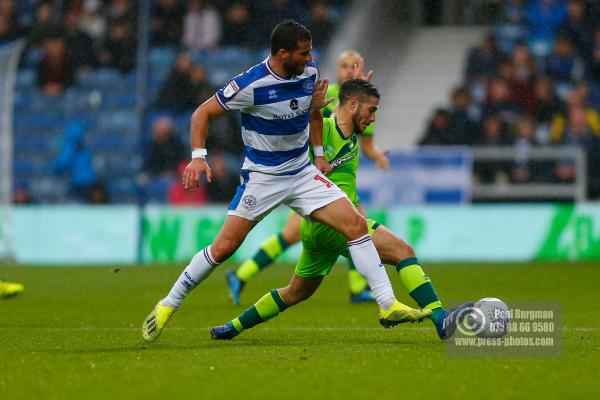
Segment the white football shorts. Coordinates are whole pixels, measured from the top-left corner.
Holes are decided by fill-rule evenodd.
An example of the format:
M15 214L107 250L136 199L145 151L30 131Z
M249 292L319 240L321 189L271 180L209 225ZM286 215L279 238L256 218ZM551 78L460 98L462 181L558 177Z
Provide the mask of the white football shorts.
M347 198L346 194L340 189L312 164L293 175L273 175L250 171L241 171L241 183L238 187L235 195L228 208L228 214L238 216L248 220L259 221L280 205L283 204L288 206L303 217L308 217L312 212L341 198Z

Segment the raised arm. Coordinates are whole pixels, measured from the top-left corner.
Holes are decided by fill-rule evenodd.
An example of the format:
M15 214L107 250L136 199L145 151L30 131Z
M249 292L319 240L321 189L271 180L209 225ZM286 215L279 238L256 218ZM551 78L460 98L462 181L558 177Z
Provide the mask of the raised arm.
M360 136L360 142L361 148L365 156L375 162L378 168L387 171L389 166L389 161L387 157L388 151L381 151L376 145L373 136Z
M317 81L312 97L310 111L310 116L309 135L313 150L315 165L320 171L326 174L332 170L330 165L324 156L323 143L323 122L322 109L330 103L334 101L334 98L325 98L329 82L327 79Z
M214 96L197 108L192 115L190 134L192 153L200 149L205 150L205 142L208 131L209 121L218 117L225 112L224 108L219 104ZM208 181L211 182L212 179L211 170L203 156L199 156L193 155L183 174L183 183L186 190L193 190L198 187L201 175L205 173Z

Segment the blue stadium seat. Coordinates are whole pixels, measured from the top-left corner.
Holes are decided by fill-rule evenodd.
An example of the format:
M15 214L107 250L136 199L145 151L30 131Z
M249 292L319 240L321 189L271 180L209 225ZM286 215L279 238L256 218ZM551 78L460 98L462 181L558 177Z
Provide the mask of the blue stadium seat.
M176 49L169 47L159 47L151 49L149 56L149 60L151 68L158 67L162 66L170 68L174 64L177 54Z
M36 73L35 69L31 68L26 68L18 71L16 78L16 85L17 89L29 89L36 85Z
M134 179L130 178L123 178L121 179L114 179L108 182L107 188L109 192L110 200L111 202L122 203L137 203L139 200L139 195L140 191L137 183Z
M98 113L97 126L96 130L101 133L107 132L121 132L124 134L129 135L133 133L138 134L140 127L140 122L137 114L127 111L117 111L113 112Z
M153 179L143 188L143 199L145 203L166 203L168 199L168 192L171 185L174 182L175 178L166 178L158 177Z

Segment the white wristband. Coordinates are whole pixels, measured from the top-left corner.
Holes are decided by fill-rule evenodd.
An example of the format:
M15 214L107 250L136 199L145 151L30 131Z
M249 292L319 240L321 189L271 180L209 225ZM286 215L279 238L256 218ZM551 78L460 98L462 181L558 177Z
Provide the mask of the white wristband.
M324 156L324 151L323 146L316 146L314 147L313 148L313 153L315 157Z
M198 158L202 158L205 159L207 155L207 150L203 148L197 148L192 151L192 159Z

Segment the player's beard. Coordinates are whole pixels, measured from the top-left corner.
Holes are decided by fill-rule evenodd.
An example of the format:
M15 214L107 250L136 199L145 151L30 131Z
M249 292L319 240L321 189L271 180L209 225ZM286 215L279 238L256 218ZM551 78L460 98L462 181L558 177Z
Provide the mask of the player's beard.
M283 63L283 68L287 75L291 77L297 75L301 75L304 71L304 65L301 65L294 62L290 59Z
M361 105L359 105L357 111L353 114L352 118L353 128L355 133L361 133L365 130L361 128L360 117Z

